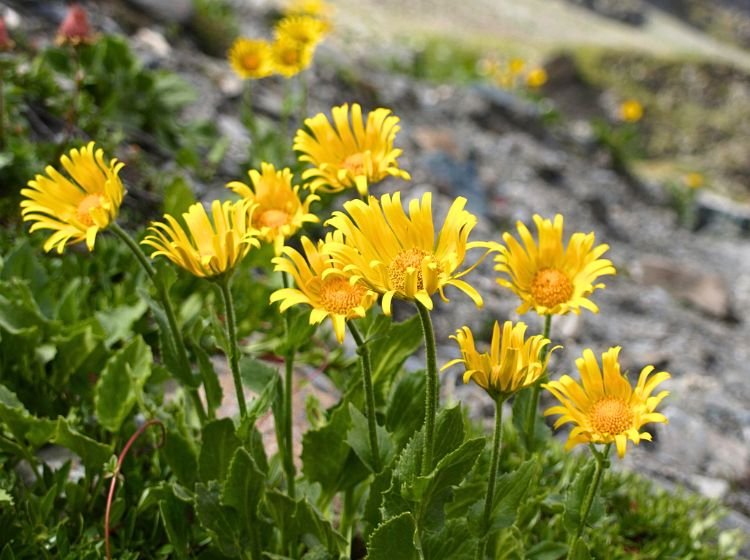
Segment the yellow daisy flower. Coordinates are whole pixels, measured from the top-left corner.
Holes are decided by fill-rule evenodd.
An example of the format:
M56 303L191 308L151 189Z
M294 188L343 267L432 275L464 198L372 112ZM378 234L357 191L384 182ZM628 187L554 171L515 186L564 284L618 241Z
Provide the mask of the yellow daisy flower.
M325 22L312 16L303 15L286 17L280 20L275 27L275 35L277 38L286 37L308 48L312 48L321 41L327 30L327 26Z
M299 160L315 166L302 173L302 179L310 179L309 188L313 191L338 192L355 185L361 197L368 194L368 184L379 182L389 175L409 180L409 173L398 168L397 159L403 151L392 147L395 137L400 128L398 117L392 114L391 109L379 108L370 112L364 123L360 104L351 105L351 123L349 117L349 105L345 104L332 109L334 128L323 113L305 120L305 125L309 131L301 129L296 133L293 149L301 153Z
M691 172L684 175L682 179L684 185L690 189L697 190L704 186L705 182L705 178L701 173L695 172Z
M253 170L248 171L252 187L238 181L228 182L227 187L248 201L252 210L252 226L258 230L260 239L274 244L275 255L280 255L285 241L301 228L305 222L319 222L318 216L309 212L310 203L319 200L318 196L310 193L302 203L299 196L299 186L292 186L292 174L289 168L277 171L273 165L263 161L260 172Z
M548 80L548 74L544 68L533 68L526 76L526 85L530 88L534 89L539 88L545 84Z
M116 219L125 191L118 174L124 164L113 158L108 164L104 161L103 150L95 148L95 143L91 142L80 149L72 149L68 155L63 155L60 160L69 178L48 165L45 170L47 176L37 174L20 193L25 198L21 203L23 220L34 222L29 231L47 229L55 231L44 244L44 250L48 252L54 248L61 254L66 245L84 241L91 252L94 248L96 235Z
M549 355L542 361L540 355L542 348L550 344L550 340L539 334L524 339L527 326L521 321L514 325L510 320L503 323L502 334L497 320L494 325L489 352L479 353L476 349L472 331L466 325L450 337L458 343L463 358L452 360L443 366L442 370L461 363L465 368L463 379L465 384L472 380L490 394L493 398L502 397L506 398L517 391L533 384L545 371Z
M640 121L642 118L644 113L644 109L641 103L634 99L629 99L623 102L622 102L619 108L619 115L620 119L626 122L634 123Z
M460 272L456 272L463 262L467 249L482 247L488 249L494 248L497 244L466 241L477 221L476 217L464 209L467 200L462 197L456 199L449 210L436 240L431 209L431 193L425 193L421 200L413 199L409 205L409 215L404 213L399 193L385 194L380 201L371 196L367 203L357 199L343 204L347 214L338 210L327 223L343 233L345 240L327 242L323 250L352 275L352 282L363 281L373 290L383 295L382 306L385 314L390 316L392 297L418 301L431 310L433 306L431 296L437 291L445 302L444 288L451 285L465 292L479 307L483 303L480 295L471 285L460 279L482 261Z
M234 202L213 201L211 207L212 221L209 217L204 206L200 203L192 204L182 216L187 230L171 215L164 216L167 223L153 221L149 228L151 235L146 236L141 243L157 249L150 255L152 259L159 255L166 257L174 263L197 277L213 278L232 270L246 255L251 247L258 247L257 232L251 225L251 210L245 200Z
M509 233L503 233L504 246L500 246L500 254L495 257L495 271L509 275L508 279L499 277L497 281L501 286L511 289L523 301L517 310L520 315L533 308L539 315L565 314L569 312L580 313L580 307L596 313L599 308L588 298L595 289L605 288L603 283L593 283L599 276L617 273L610 260L599 258L610 248L605 243L594 247L595 234L573 233L566 247L563 243L563 216L558 214L553 221L534 215L533 219L537 227L539 242L535 242L526 226L518 221L517 226L523 246Z
M270 76L273 72L274 68L271 45L267 41L244 38L239 38L231 45L228 55L229 61L231 66L238 76L244 79L258 79Z
M310 324L317 324L330 317L337 340L342 344L345 335L346 321L350 319L364 317L367 311L377 300L377 294L360 283L352 283L340 265L336 264L332 258L322 253L324 245L335 240L341 243L342 239L341 233L328 234L325 241L319 240L317 246L304 235L301 240L305 254L304 258L298 251L290 247L283 247L284 256L274 258L275 270L290 274L297 288L283 288L274 292L269 300L273 303L281 300L280 310L283 312L293 305L304 304L311 306Z
M272 45L272 57L274 70L283 76L288 78L292 77L308 67L312 61L313 53L313 48L297 41L289 36L278 36Z
M557 414L561 415L554 424L555 429L567 423L575 424L566 443L566 450L583 443L615 443L618 454L621 458L625 455L628 438L637 445L642 440L652 441L649 432L640 432L641 427L648 423L668 423L667 418L662 414L653 411L668 394L667 390L651 396L657 385L670 378L670 374L663 371L651 376L655 367L650 365L642 369L636 387L632 387L625 376L621 374L618 357L621 347L612 347L602 355L602 366L601 370L593 351L585 349L582 357L575 361L581 377L581 385L565 374L558 380L541 385L548 390L560 401L561 405L551 407L544 412L545 416Z

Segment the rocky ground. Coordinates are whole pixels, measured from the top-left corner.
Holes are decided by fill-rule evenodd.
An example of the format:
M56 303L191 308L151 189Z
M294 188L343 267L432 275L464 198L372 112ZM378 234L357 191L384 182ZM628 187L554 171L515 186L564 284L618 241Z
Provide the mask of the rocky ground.
M401 165L412 173L412 183L386 182L376 189L383 192L401 189L407 199L428 190L437 194L437 206L443 214L455 195L466 196L480 220L473 239L500 239L503 231L514 231L517 219L529 223L534 212L549 217L562 212L568 233L595 231L599 242L608 242L618 275L604 280L608 287L594 296L602 313L554 318L551 337L565 348L553 354L552 376L572 372L574 360L586 346L600 353L614 345L621 345L624 367L635 374L648 363L673 373L663 411L671 423L657 428L655 442L628 453L622 467L637 470L669 485L678 484L724 501L733 511L729 522L750 533L750 370L750 325L746 319L750 308L750 214L715 194L701 193L699 228L694 231L681 227L661 187L614 171L605 152L566 119L554 125L546 124L538 105L489 86L430 85L380 70L369 62L362 47L342 48L358 28L350 22L349 35L332 39L322 50L310 78L310 112L327 111L332 105L357 100L367 107L388 106L403 119L397 143L404 149ZM191 111L191 117L214 120L233 145L215 180L196 186L202 192L222 188L226 179L238 176L237 165L250 143L236 115L241 87L224 60L200 54L188 39L168 40L165 29L188 20L189 2L160 1L158 10L146 2L93 6L95 22L108 31L127 31L146 64L177 70L198 90L200 101ZM441 363L457 354L447 336L464 324L484 330L494 320L516 319L516 298L496 284L491 262L486 262L468 278L485 295L486 305L480 313L459 293L447 304L437 304L436 325ZM18 17L18 25L43 26L65 11L63 2L6 2ZM491 413L483 393L448 374L444 375L446 398L463 400L475 416ZM271 80L258 86L259 110L272 117L279 114L282 84ZM264 2L236 2L246 14L260 16L269 7ZM325 379L308 380L306 370L299 370L299 383L326 393ZM731 48L728 57L747 60L747 52ZM244 20L248 31L258 28L258 17ZM542 327L534 315L522 317L534 326Z

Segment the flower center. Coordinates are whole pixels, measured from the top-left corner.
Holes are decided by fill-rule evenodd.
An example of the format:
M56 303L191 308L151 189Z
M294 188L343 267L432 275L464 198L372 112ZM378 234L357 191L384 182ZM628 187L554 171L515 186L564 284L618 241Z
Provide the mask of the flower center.
M257 69L260 63L260 58L257 54L253 53L248 53L242 57L242 64L244 68L251 71Z
M320 290L320 297L322 305L329 312L342 315L347 315L356 307L361 305L361 301L366 291L365 287L361 285L353 285L346 279L338 277L325 279Z
M102 197L97 194L89 194L81 200L76 211L76 218L87 227L94 225L94 222L91 213L94 210L102 207Z
M590 411L590 416L592 427L599 433L604 434L617 435L625 432L632 427L633 415L631 408L621 399L611 397L607 397L600 400L594 404Z
M291 66L298 64L300 59L298 51L295 49L290 48L283 51L281 55L281 58L284 64Z
M364 154L360 153L356 153L347 157L341 164L342 168L346 169L355 175L361 175L365 173L365 161Z
M531 287L531 293L537 303L550 308L570 300L573 293L573 285L565 274L561 270L550 268L546 268L538 271L534 277Z
M402 293L406 293L406 285L407 271L415 268L417 277L417 290L423 289L424 285L422 271L422 263L425 257L432 256L431 254L419 248L412 248L400 252L388 266L387 270L392 288Z
M282 210L274 209L270 209L262 212L258 218L259 225L271 228L276 228L285 225L289 222L289 217L288 213Z

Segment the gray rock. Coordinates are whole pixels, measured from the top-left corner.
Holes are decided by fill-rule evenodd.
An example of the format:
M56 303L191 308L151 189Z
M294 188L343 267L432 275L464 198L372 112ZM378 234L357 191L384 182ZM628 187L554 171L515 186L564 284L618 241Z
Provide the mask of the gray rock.
M193 3L189 0L127 0L133 6L160 21L169 24L173 23L184 24L190 20L193 14Z
M729 484L726 480L698 475L692 475L690 479L691 486L698 492L707 497L714 499L720 499L726 496L729 490Z

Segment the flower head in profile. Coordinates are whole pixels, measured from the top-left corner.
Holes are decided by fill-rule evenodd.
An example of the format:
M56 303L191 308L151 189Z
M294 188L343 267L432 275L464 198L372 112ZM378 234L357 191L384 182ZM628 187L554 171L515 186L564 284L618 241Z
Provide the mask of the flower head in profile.
M288 38L308 48L313 48L320 42L327 31L327 24L323 21L317 18L307 15L301 15L299 16L289 16L281 19L275 27L275 36L278 38Z
M305 69L311 64L313 53L313 48L298 41L288 36L284 35L276 38L271 47L273 65L275 72L287 78L291 78Z
M226 186L249 202L252 212L252 226L257 229L262 240L274 244L275 254L280 255L284 242L301 228L305 222L319 222L318 216L309 212L310 204L320 198L310 193L302 203L299 196L299 186L292 186L292 172L287 168L277 171L273 165L265 162L261 164L261 171L253 170L248 171L252 187L235 180Z
M227 201L223 203L217 200L212 202L210 219L202 203L194 203L182 215L185 228L171 215L164 215L166 222L152 222L149 228L150 233L141 243L156 249L151 254L152 259L161 255L197 277L214 278L231 271L247 254L251 247L258 247L257 232L251 225L251 214L248 210L248 203L243 200L235 202Z
M296 288L284 288L276 291L270 296L271 303L281 301L280 310L283 312L293 305L303 304L311 307L310 324L317 324L330 317L338 342L343 343L347 320L364 317L366 312L377 300L377 294L361 283L352 283L348 275L328 256L323 254L322 249L325 243L335 240L341 241L341 233L329 233L324 241L318 241L317 245L303 235L301 241L305 256L290 247L284 247L282 257L274 258L275 270L289 274L293 278Z
M94 34L89 23L87 13L80 4L75 2L69 5L67 13L57 31L56 43L61 44L68 43L74 45L90 42L94 39Z
M615 443L618 454L621 458L625 455L628 438L637 445L641 439L651 441L651 434L639 430L647 423L667 423L667 418L654 410L669 393L664 390L652 395L658 384L670 378L670 374L664 371L653 374L654 366L644 367L634 389L620 370L618 358L621 347L612 347L602 355L602 365L601 370L594 353L589 349L584 350L582 357L576 360L582 383L577 382L567 375L543 385L561 403L546 410L543 415L561 415L554 424L555 429L567 423L575 424L566 443L566 449L585 443L604 444Z
M464 209L467 200L459 196L451 205L442 228L436 235L433 223L430 193L425 193L422 198L410 200L408 216L402 206L399 192L385 195L379 200L371 196L367 202L356 199L343 204L346 212L336 211L327 223L343 234L344 239L327 242L324 249L356 282L361 281L383 296L382 304L385 315L390 315L392 298L415 300L431 310L433 306L431 296L437 292L447 302L444 291L447 286L453 286L466 293L478 306L482 306L482 299L477 290L461 278L475 267L480 261L461 271L457 271L463 263L467 249L478 248L492 249L495 244L482 242L468 242L468 236L477 222L476 217Z
M399 117L392 114L390 109L378 108L368 114L366 123L363 119L360 104L351 105L351 117L348 103L332 109L333 127L325 115L321 113L305 120L305 129L299 129L294 140L294 150L300 153L299 160L310 164L314 167L303 172L302 178L310 181L309 186L312 191L337 192L355 186L361 196L367 196L369 184L377 183L389 175L409 180L411 175L398 167L397 159L403 151L392 147L399 128Z
M558 214L553 221L534 215L534 220L538 233L538 241L534 240L528 228L518 221L517 228L523 244L519 243L511 234L506 232L503 236L504 246L500 246L500 254L495 257L495 270L508 276L496 279L498 283L516 293L522 302L517 311L522 314L533 308L539 315L565 314L572 311L577 314L584 308L596 313L599 308L588 298L594 290L603 288L604 284L595 282L598 277L616 272L610 260L599 258L610 248L605 244L594 246L595 234L573 233L566 247L563 241L563 216Z
M450 337L458 343L462 356L445 364L442 369L461 364L465 369L463 380L467 384L471 379L495 399L504 398L534 383L545 371L548 358L541 359L541 350L550 344L549 340L541 335L536 335L525 338L526 326L522 321L515 324L506 320L501 330L497 320L494 325L489 352L479 353L476 348L472 331L467 327L463 327Z
M116 219L125 192L119 174L123 164L116 159L105 162L102 149L95 149L94 141L81 148L72 150L60 160L67 176L48 165L45 170L46 175L36 175L20 193L24 198L21 203L23 220L33 222L30 231L47 229L55 231L44 244L44 251L55 249L61 254L67 245L85 241L89 251L93 250L97 234Z
M271 45L267 41L252 39L242 37L235 40L229 50L228 55L229 61L232 68L239 77L243 79L260 79L271 75L274 69Z
M628 99L621 103L619 110L619 117L623 122L634 123L640 121L642 118L644 113L644 109L641 103L634 99Z

